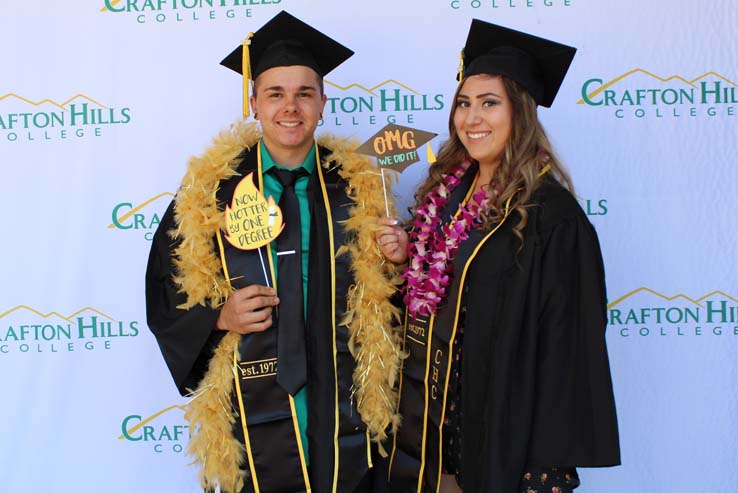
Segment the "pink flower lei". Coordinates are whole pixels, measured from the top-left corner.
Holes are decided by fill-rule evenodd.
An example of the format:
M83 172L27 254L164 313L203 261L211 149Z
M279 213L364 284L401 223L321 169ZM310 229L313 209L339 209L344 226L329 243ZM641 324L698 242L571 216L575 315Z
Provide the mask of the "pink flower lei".
M484 189L474 194L468 205L460 204L455 219L442 226L439 212L447 203L452 191L458 186L471 162L467 161L460 165L455 166L446 174L442 175L442 181L428 193L423 204L416 211L408 247L409 264L402 276L406 283L404 301L412 317L435 315L439 305L445 298L447 289L450 283L453 266L452 262L461 243L468 238L471 229L481 224L479 212L487 207L490 198Z

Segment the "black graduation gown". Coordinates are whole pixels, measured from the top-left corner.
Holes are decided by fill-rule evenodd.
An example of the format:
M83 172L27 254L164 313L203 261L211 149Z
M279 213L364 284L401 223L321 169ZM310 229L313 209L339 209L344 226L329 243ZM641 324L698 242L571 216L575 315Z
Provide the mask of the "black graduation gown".
M514 211L498 231L482 243L485 232L474 231L467 241L481 246L475 257L470 254L468 245L462 245L469 263L464 285L457 289L459 298L448 299L440 311L466 306L466 316L462 348L462 473L465 492L516 493L525 465L608 467L620 463L617 422L605 340L606 300L604 268L596 232L572 195L548 176L534 195L522 246L512 230L520 217ZM401 389L400 411L403 416L403 427L399 430L392 459L393 491L417 491L417 471L422 459L408 443L422 433L423 404L415 393ZM429 432L425 461L437 454L438 442ZM454 276L461 275L464 265L454 264ZM417 371L403 367L403 379ZM434 477L438 469L424 468Z
M352 492L361 481L361 487L372 486L366 477L369 466L366 428L350 397L354 364L348 348L349 333L346 327L340 324L345 308L346 292L352 281L349 258L346 254L335 258L335 314L332 309L331 260L337 248L344 242L344 232L340 222L346 219L351 203L345 192L346 182L339 177L337 167L322 168L327 196L330 200L332 223L324 204L324 197L315 171L311 176L308 188L311 206L311 229L306 340L308 363L308 434L310 461L310 479L313 492ZM176 308L187 299L172 282L173 269L171 253L179 244L166 233L175 228L172 202L164 215L153 240L146 276L147 319L178 389L182 396L195 389L205 374L210 357L225 333L214 328L219 311L199 305L186 310ZM256 145L242 154L244 159L238 168L239 175L221 182L217 197L220 208L230 203L237 183L248 172L256 170ZM336 449L339 456L337 481L334 477ZM329 228L334 232L334 250L329 243ZM236 437L244 439L238 423L234 430ZM322 148L318 152L322 158L331 152ZM334 338L336 349L336 369L334 373ZM270 491L267 485L261 485L262 491ZM333 332L334 315L336 322L335 339ZM278 447L279 443L269 443L268 447ZM243 491L252 491L248 483ZM339 421L336 438L336 416ZM215 238L212 246L217 251Z

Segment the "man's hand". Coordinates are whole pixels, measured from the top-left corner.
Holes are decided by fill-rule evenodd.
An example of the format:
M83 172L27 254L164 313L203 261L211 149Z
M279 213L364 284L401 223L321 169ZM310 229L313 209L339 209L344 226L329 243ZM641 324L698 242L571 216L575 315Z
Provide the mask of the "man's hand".
M407 232L397 225L397 221L388 217L377 219L377 228L375 233L375 237L379 247L386 259L396 264L403 264L407 259L407 247L409 240Z
M226 330L244 334L263 331L272 326L272 308L278 304L279 300L274 289L260 285L250 285L233 293L221 308L220 314L216 322L216 328L220 330Z

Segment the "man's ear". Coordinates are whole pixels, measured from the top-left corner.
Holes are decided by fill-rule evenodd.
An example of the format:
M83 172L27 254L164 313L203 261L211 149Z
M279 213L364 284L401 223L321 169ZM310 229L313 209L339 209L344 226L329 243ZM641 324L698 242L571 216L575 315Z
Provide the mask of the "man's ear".
M250 106L253 116L254 119L258 120L258 116L255 103L256 101L254 94L249 97L249 100Z

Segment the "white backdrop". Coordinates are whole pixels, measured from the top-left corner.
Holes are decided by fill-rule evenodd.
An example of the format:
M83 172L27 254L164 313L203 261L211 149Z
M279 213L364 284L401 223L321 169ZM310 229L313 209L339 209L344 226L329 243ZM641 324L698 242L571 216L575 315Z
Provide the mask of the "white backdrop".
M365 140L389 121L441 134L431 143L435 149L445 137L459 54L472 16L539 34L580 48L553 108L539 111L553 141L572 174L581 202L599 232L606 263L610 307L609 345L619 418L624 466L582 473L582 492L685 492L733 491L738 483L738 303L736 209L738 205L738 53L734 32L738 17L734 1L640 0L427 0L356 2L333 0L134 0L0 1L0 6L0 207L5 232L0 243L0 374L3 380L0 413L0 482L4 492L197 492L196 472L182 451L187 439L182 404L145 322L143 279L150 237L179 182L188 157L201 152L215 133L240 117L240 78L217 64L242 38L284 8L353 48L357 54L328 77L329 101L321 130ZM394 192L405 205L428 165L422 161L407 168Z

